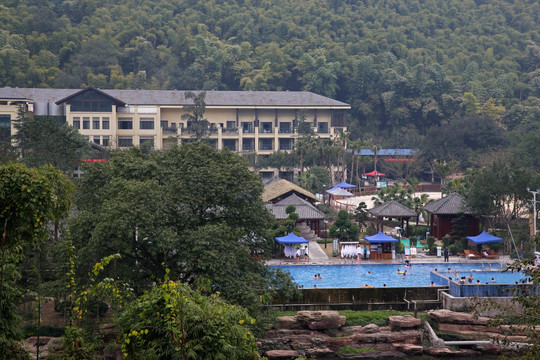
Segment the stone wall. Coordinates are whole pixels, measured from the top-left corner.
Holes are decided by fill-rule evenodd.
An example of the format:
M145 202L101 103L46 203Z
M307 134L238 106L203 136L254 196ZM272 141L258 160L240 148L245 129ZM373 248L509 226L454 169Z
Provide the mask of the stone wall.
M403 299L412 300L437 300L437 287L388 287L386 288L333 288L329 289L323 288L305 289L301 289L302 297L300 299L285 301L279 298L274 301L274 305L284 310L320 310L324 309L341 310L373 310L384 309L407 310L409 304ZM425 304L431 308L439 306L441 304Z

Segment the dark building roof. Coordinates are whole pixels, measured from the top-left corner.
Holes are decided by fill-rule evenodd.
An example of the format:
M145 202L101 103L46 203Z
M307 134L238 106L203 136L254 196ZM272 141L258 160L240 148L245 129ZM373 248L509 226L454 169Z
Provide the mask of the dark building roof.
M415 217L417 216L416 212L410 209L394 200L393 200L372 209L368 210L372 215L379 217Z
M296 210L295 211L299 216L299 220L320 219L325 219L326 215L313 206L312 204L296 195L297 194L293 194L274 204L267 204L267 208L272 212L275 218L279 220L287 218L286 208L290 205L295 206Z
M262 198L263 202L279 201L283 199L287 196L295 193L300 195L306 199L311 199L314 203L319 201L315 195L308 191L286 180L282 179L272 183L264 187Z
M349 109L349 104L328 98L311 92L295 91L206 91L206 103L208 107L214 106L251 107L268 107L272 108L279 107L308 107L313 108L320 107L325 108L330 107L334 108ZM192 100L185 98L186 90L129 90L95 89L102 93L108 95L121 102L131 105L143 105L180 106L192 104ZM0 99L27 99L35 101L43 101L55 103L61 100L68 100L72 96L87 89L59 89L37 88L17 88L5 87L0 89Z
M463 196L457 193L452 193L447 196L443 198L425 205L424 208L427 212L438 215L447 215L463 213L466 214L472 214L472 212L468 206Z

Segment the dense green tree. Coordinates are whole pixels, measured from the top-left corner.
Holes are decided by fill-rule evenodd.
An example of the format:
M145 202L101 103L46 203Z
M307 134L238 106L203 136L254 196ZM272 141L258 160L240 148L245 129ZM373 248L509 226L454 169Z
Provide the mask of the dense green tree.
M189 359L259 359L255 339L247 327L254 321L243 308L229 305L220 298L219 293L208 296L177 282L168 281L160 285L154 287L135 301L120 317L119 322L123 331L122 351L127 359L176 359L180 360Z
M60 124L58 120L50 117L36 117L28 118L21 112L15 126L17 132L14 136L15 145L14 148L22 158L22 162L31 167L38 167L48 164L67 173L71 173L85 157L91 156L93 152L89 143L77 130L66 124Z
M206 109L206 104L205 100L206 96L206 92L202 91L197 94L191 91L184 93L184 97L193 101L193 105L186 105L182 108L185 112L182 116L182 120L187 120L189 129L193 132L193 135L198 142L208 133L208 128L209 124L208 120L204 118L204 116Z
M339 239L339 241L357 241L360 230L359 226L355 224L351 221L349 213L345 210L339 210L336 221L330 226L329 230L329 234L331 237L335 237Z
M20 317L17 312L16 306L22 295L22 288L18 285L21 275L17 266L22 263L28 250L34 248L40 249L40 245L47 237L49 221L65 216L69 207L69 189L63 186L69 182L61 172L49 166L36 169L29 169L24 164L8 163L0 165L0 232L1 236L0 253L0 357L7 359L23 359L28 358L19 341L23 335L19 327Z
M147 154L138 149L113 153L110 162L91 164L85 170L85 176L80 179L76 195L77 214L72 220L70 225L75 244L85 259L79 266L84 269L90 259L97 260L112 253L119 253L122 257L107 274L117 276L133 285L139 291L164 275L165 267L171 268L170 277L192 285L209 283L211 292L219 291L226 300L243 306L258 317L265 313L258 309L272 297L271 289L291 289L290 280L281 273L268 268L254 256L268 254L273 239L270 233L271 216L260 199L262 185L259 178L250 171L242 158L228 151L219 151L197 141L162 153L151 152ZM79 271L85 274L89 269Z

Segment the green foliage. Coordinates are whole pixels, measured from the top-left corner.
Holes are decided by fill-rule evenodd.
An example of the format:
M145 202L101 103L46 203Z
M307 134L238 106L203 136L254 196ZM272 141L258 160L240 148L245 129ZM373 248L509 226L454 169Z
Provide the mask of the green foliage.
M93 152L88 141L75 129L67 124L60 124L59 121L50 117L38 117L26 118L21 111L19 118L15 123L16 133L14 137L16 151L21 155L23 163L30 167L39 167L48 164L69 174L76 168L81 160L90 156Z
M117 251L122 257L114 261L114 266L103 270L103 277L117 278L133 287L136 293L141 293L165 274L165 268L170 268L171 277L194 286L208 280L211 286L205 290L213 293L219 291L224 299L234 304L244 306L252 316L262 317L275 291L289 292L289 288L294 289L291 278L266 267L259 258L269 254L274 241L271 232L272 218L261 200L262 186L259 178L251 172L241 157L228 151L215 150L199 141L163 152L142 153L138 148L113 153L109 162L89 165L85 170L85 176L80 179L76 195L77 215L69 222L74 244L78 249L77 275L84 278L89 270L88 259L99 259Z
M122 350L127 359L182 359L193 358L216 359L245 359L258 358L254 337L249 331L247 325L255 321L250 317L244 309L230 305L220 299L218 294L205 296L178 282L168 281L166 283L153 287L151 291L144 294L121 315L119 323L123 331Z
M427 247L430 252L432 252L434 251L434 247L435 239L433 236L429 236L427 239Z
M0 314L0 358L13 359L25 359L26 355L19 342L24 334L19 327L20 317L17 312L16 305L21 299L22 289L18 283L21 277L18 267L23 261L28 250L45 240L50 220L59 220L66 212L69 205L69 190L68 181L62 173L49 166L31 170L22 164L9 163L0 165L0 233L2 237L0 245Z
M329 231L329 236L337 238L341 241L357 241L360 230L358 226L351 221L349 214L346 210L341 210L338 212L338 216L335 222L330 226Z
M449 251L451 255L457 255L462 252L461 244L453 244L448 246L449 250Z
M364 326L370 324L375 324L379 326L386 326L388 317L398 315L410 315L410 313L403 312L392 310L386 310L364 311L343 310L339 312L341 315L346 317L346 322L345 326L358 326L356 325Z
M63 336L63 346L59 351L50 352L47 359L64 360L78 359L85 360L98 360L99 356L95 353L99 348L99 342L94 338L90 338L88 334L84 329L77 327L67 327Z

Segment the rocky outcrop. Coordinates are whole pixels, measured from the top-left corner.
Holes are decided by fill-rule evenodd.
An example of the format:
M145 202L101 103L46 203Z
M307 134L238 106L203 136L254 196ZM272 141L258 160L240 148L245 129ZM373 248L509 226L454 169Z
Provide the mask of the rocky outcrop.
M421 324L421 323L420 319L415 318L411 316L390 316L388 319L388 323L390 327L393 331L399 331L405 329L409 329L420 328Z
M339 315L338 311L299 311L296 316L296 321L306 328L313 330L322 330L337 329L344 325L346 321L346 317Z
M422 337L416 321L406 318L396 318L394 324L394 330L386 326L380 327L374 324L369 324L365 326L344 326L346 319L335 311L299 311L296 316L279 317L278 322L279 329L267 331L266 337L258 342L259 351L270 359L294 359L302 354L319 359L329 358L354 359L402 358L409 354L422 354ZM339 353L342 348L354 349L349 353ZM360 352L353 352L356 348ZM330 333L337 336L329 336Z
M440 310L430 311L428 314L429 317L439 323L463 324L472 325L479 325L486 326L491 319L486 317L478 317L473 314L469 313L455 312L448 310Z

